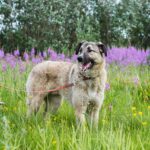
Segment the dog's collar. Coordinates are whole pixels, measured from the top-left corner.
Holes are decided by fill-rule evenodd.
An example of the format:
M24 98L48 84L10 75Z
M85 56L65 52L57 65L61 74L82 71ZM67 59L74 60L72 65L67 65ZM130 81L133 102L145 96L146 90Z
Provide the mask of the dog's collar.
M88 77L80 73L81 77L82 75L83 80L91 80L95 78L91 77Z

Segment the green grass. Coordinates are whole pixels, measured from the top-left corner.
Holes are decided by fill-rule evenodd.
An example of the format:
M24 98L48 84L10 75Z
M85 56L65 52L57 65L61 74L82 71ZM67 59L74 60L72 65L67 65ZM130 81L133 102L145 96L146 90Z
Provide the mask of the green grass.
M10 69L6 72L0 72L0 101L5 101L5 106L0 106L0 149L15 150L51 150L55 149L60 150L130 150L150 150L150 72L148 67L129 67L125 69L121 69L115 65L108 68L108 81L110 84L110 89L106 91L106 97L101 111L98 130L94 129L90 129L87 125L83 128L79 128L76 126L74 113L72 107L65 102L59 110L57 114L50 117L46 120L43 119L41 110L37 116L26 120L26 110L25 93L22 91L17 91L25 88L25 84L28 74L31 69L31 67L24 73L19 73L19 71ZM138 84L134 84L134 78L136 77L140 78Z

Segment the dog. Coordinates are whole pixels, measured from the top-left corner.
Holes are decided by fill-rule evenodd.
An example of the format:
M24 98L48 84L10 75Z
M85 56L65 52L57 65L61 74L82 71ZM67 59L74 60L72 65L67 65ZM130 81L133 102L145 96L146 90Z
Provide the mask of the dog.
M107 55L107 50L104 44L100 42L96 43L97 42L92 42L82 41L77 45L75 52L77 55L77 62L75 63L56 61L57 62L51 61L46 61L36 65L32 70L29 75L26 85L27 97L27 104L28 108L27 115L29 116L33 113L37 113L43 101L45 101L45 114L50 111L52 112L56 112L61 104L62 100L68 100L72 105L74 107L76 119L79 124L83 124L86 120L85 114L87 113L89 117L88 117L92 125L97 126L99 117L99 111L101 108L104 98L105 85L107 78L107 73L105 67L105 58ZM73 86L56 91L53 93L46 92L49 90L62 86L73 83Z

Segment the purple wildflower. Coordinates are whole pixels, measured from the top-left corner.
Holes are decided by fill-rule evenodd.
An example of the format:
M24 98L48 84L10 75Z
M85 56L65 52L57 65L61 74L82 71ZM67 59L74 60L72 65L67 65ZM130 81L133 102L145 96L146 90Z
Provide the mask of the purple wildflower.
M60 60L65 60L65 56L62 52L62 54L58 54L57 59Z
M125 65L123 66L132 65L143 65L147 64L147 59L149 55L148 49L147 51L139 50L137 50L137 49L133 47L125 48L117 48L113 47L115 48L109 49L108 54L107 61L109 64L114 63L118 64L119 65Z
M47 53L48 51L48 55L52 55L50 54L54 51L51 49L49 47Z
M26 66L22 64L20 64L19 69L20 73L24 72L26 70Z
M4 56L5 55L3 50L1 48L0 51L0 58L3 58Z
M12 60L12 61L9 62L10 67L13 69L16 67L16 62Z
M7 63L11 63L11 62L16 60L16 58L11 54L7 53L5 59Z
M27 52L25 52L23 56L26 62L27 61L29 60L29 56Z
M70 58L66 58L65 61L67 62L71 62L71 59Z
M31 51L30 55L31 53L31 57L34 57L35 55L35 49L33 48L32 47Z
M49 50L48 52L50 56L50 60L55 61L57 60L57 53L54 51L50 49Z
M32 59L32 63L37 64L43 61L43 58L38 57L36 58L33 57Z
M47 54L44 50L43 54L43 58L47 58Z
M110 90L110 84L108 83L106 83L105 88L105 90Z
M38 56L41 57L42 57L42 52L39 52Z
M19 50L15 50L14 52L14 56L19 56L20 54Z
M77 55L73 54L73 57L72 55L71 59L74 63L77 59Z
M7 65L6 64L2 64L2 70L4 73L7 69Z
M32 58L32 63L37 64L38 62L37 58L32 57L34 58Z

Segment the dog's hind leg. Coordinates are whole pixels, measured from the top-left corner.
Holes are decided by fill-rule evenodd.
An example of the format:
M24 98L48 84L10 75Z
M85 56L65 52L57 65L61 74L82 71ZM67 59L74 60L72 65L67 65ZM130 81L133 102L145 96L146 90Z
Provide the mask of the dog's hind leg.
M44 97L40 95L36 95L36 96L31 98L30 101L28 98L27 101L28 109L27 113L27 117L31 116L34 112L35 116L38 111L42 102L44 99Z
M46 103L44 115L48 114L46 113L50 111L52 113L56 113L60 105L61 105L62 99L60 95L52 95L48 94L50 95L46 96L44 100L45 100L45 105Z

